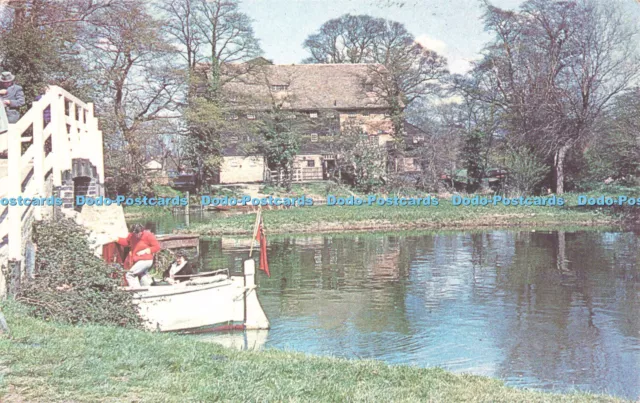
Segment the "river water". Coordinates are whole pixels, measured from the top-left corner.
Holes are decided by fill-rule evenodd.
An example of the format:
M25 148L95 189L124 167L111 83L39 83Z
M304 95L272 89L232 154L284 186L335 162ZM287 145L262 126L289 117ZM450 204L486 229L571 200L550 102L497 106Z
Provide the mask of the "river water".
M448 370L500 378L510 385L562 392L581 391L610 394L636 400L640 394L640 237L632 232L545 232L526 230L512 231L497 230L482 232L399 233L269 237L269 263L272 276L259 275L259 297L273 326L264 340L263 347L350 358L372 358L392 363L430 367L437 366ZM226 268L239 270L248 254L248 240L212 239L201 241L201 264L203 270Z

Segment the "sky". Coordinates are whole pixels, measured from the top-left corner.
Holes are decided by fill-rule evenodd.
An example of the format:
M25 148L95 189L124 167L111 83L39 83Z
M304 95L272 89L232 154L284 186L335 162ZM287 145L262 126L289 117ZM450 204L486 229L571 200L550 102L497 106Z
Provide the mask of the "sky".
M254 20L253 25L256 35L260 40L266 58L277 64L300 63L308 54L301 45L308 35L314 32L326 21L346 13L357 14L365 14L397 21L403 23L419 42L448 58L450 72L463 73L469 69L469 61L477 59L484 44L490 40L490 36L484 32L481 19L482 12L480 0L404 0L406 4L402 7L383 5L390 2L383 0L243 0L240 8ZM493 5L506 9L516 9L524 0L491 0ZM625 4L625 8L640 22L640 8L634 0L620 0Z

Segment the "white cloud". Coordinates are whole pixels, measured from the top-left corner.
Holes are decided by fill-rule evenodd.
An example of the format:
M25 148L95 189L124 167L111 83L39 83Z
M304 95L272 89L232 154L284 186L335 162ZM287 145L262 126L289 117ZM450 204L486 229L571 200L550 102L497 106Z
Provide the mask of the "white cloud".
M415 39L416 42L428 49L436 52L443 55L447 47L446 43L440 40L432 38L426 35L421 35Z
M445 42L431 37L425 34L417 37L415 41L430 50L432 50L447 58L448 62L448 66L451 73L460 74L467 73L471 68L470 60L459 57L458 53L454 49L450 49Z
M454 74L464 74L471 70L471 64L469 60L460 58L452 58L448 60L449 71Z

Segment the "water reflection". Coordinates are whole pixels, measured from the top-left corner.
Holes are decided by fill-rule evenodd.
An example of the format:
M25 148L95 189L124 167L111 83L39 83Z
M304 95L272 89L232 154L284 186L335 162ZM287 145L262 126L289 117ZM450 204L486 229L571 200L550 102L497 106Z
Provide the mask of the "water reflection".
M640 275L638 255L639 239L634 233L564 232L524 232L493 231L474 233L356 235L283 237L270 239L269 254L272 277L259 276L261 301L273 325L264 346L354 358L375 358L389 362L442 367L450 370L499 377L514 385L561 391L580 390L612 394L635 399L640 396ZM216 239L202 242L202 266L206 269L233 268L240 270L242 260L248 256L248 240Z

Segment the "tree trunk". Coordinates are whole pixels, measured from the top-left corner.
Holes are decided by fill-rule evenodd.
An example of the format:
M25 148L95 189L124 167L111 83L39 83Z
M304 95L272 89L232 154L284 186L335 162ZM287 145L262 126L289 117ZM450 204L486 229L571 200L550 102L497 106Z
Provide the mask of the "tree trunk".
M564 181L565 177L564 172L565 158L567 153L570 148L570 144L564 144L556 153L554 159L554 163L556 182L556 194L564 194Z
M7 324L6 320L1 311L0 313L0 335L2 334L6 334L8 335L10 333L9 328Z

